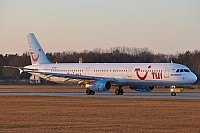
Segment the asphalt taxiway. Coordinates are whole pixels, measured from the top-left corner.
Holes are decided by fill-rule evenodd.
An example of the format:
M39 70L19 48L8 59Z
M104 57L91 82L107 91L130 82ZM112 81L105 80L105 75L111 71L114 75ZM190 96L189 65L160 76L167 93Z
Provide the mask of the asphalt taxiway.
M75 97L86 97L103 98L156 98L173 99L200 99L200 93L196 92L189 92L177 93L177 95L175 96L171 96L170 93L164 92L132 92L124 93L124 95L116 95L113 93L109 92L101 93L97 93L94 95L86 95L85 93L77 92L69 93L71 92L0 92L0 96L58 96Z

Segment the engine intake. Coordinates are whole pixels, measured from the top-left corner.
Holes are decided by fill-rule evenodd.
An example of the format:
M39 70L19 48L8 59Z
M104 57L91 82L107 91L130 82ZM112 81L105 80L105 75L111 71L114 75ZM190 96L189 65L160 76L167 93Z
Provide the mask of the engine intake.
M91 90L94 91L100 91L98 92L106 91L110 90L112 86L111 82L106 80L96 80L98 81L91 82L85 85L86 88Z

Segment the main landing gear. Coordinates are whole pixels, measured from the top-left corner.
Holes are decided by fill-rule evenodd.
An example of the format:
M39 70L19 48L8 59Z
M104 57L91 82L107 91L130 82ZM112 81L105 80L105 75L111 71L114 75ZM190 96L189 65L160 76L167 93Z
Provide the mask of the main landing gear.
M86 89L86 94L89 95L94 95L95 93L96 92L89 89Z
M120 85L119 88L116 89L114 93L116 94L114 95L123 95L124 91Z

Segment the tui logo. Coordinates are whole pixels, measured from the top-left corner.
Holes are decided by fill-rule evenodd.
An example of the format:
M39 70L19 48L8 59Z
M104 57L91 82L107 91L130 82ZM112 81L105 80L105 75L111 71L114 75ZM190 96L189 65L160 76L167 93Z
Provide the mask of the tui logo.
M36 62L38 61L40 55L38 54L36 58L34 56L34 52L30 52L30 55L33 61ZM42 49L37 50L40 52L41 50Z
M144 76L140 76L139 72L140 70L140 68L137 68L135 69L137 77L141 80L145 80L148 74L148 72L147 70ZM148 69L152 68L150 67L152 66L148 66Z

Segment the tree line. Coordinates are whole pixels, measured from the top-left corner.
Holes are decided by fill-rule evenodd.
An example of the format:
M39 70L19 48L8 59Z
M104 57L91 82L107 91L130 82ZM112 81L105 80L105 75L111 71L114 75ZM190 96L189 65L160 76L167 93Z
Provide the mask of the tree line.
M170 62L179 63L185 65L191 69L199 78L200 76L200 50L188 51L180 53L172 54L166 54L156 53L156 54L147 48L123 47L113 47L109 49L103 49L99 48L91 50L85 50L81 52L71 51L60 52L56 52L52 53L52 52L46 54L50 61L55 62L77 63L80 57L82 57L84 62L87 63L145 63L163 63ZM31 63L28 51L26 52L21 55L15 54L8 54L4 55L0 54L0 66L16 66L21 67L32 64ZM31 76L27 73L23 73L20 75L18 70L14 69L8 69L0 67L0 79L27 79Z

